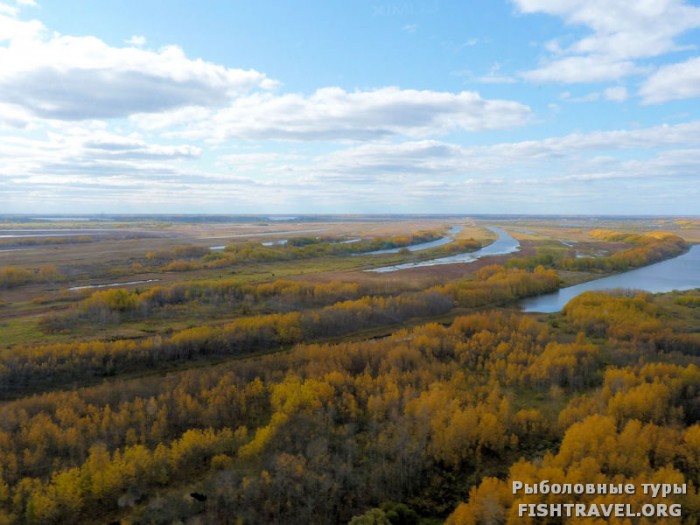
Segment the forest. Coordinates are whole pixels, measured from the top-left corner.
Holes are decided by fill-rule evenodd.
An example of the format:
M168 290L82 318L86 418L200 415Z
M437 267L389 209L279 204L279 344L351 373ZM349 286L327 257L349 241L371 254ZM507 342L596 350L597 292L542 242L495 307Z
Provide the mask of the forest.
M259 279L243 262L231 263L238 274L195 273L163 282L69 292L54 283L72 276L60 263L51 269L24 268L33 275L10 289L19 299L0 305L0 314L25 319L34 332L0 350L0 524L350 524L435 525L543 523L698 523L700 505L700 290L659 294L625 290L583 293L554 314L522 314L517 307L520 299L557 290L572 272L604 273L647 264L686 252L689 244L676 234L613 230L603 227L581 233L581 242L603 242L612 252L572 268L566 251L552 258L545 240L526 253L472 263L460 274L431 269L428 277L396 278L325 270L353 254L318 255L322 272ZM680 505L682 516L595 519L523 518L521 504L562 503L654 505ZM683 485L685 491L655 498L651 494L513 493L513 483L537 484L546 479L550 484ZM137 255L135 260L163 269L173 261L190 259L200 265L209 253L179 244ZM305 237L273 248L287 257L303 257L293 250L340 243ZM421 233L397 233L383 239L425 240ZM240 256L252 245L246 240L223 252Z
M519 500L510 493L509 480L582 481L688 483L690 493L673 497L691 516L700 512L699 480L700 412L700 336L689 332L669 346L664 341L692 328L679 320L669 323L669 313L652 295L620 296L584 295L547 323L518 314L494 311L458 317L449 326L427 324L370 342L300 345L292 352L228 366L185 371L162 378L137 379L16 400L2 404L0 446L6 523L74 523L76 516L109 515L136 523L165 523L196 515L205 523L348 523L363 523L361 514L382 515L387 502L402 502L410 516L446 516L449 523L519 523L512 511ZM604 329L592 322L602 306L615 312ZM206 496L206 502L182 498L186 490ZM671 333L657 334L659 326L668 326Z

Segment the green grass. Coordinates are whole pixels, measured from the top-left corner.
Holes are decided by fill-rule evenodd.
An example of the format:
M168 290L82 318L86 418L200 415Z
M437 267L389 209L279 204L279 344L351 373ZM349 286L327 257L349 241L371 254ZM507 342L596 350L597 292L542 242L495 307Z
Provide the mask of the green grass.
M48 342L54 342L66 338L59 335L48 335L42 332L38 325L38 320L40 316L30 315L30 316L8 319L0 322L0 348L8 348L12 346L19 345Z

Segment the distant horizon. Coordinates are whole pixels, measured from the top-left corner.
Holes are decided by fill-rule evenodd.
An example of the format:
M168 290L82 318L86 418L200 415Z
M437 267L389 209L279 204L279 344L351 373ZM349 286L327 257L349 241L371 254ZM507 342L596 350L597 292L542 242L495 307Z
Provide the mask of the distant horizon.
M190 213L186 212L178 213L140 213L104 212L102 213L57 213L47 217L34 213L0 213L0 218L19 217L26 217L41 220L49 221L57 219L66 220L73 218L87 219L92 218L127 217L240 217L275 218L280 222L288 222L307 217L451 217L514 217L549 218L553 217L568 218L637 218L641 219L650 218L700 218L700 214L616 214L594 213L588 214L532 213L423 213L419 212L407 213L376 212L372 213L266 213Z

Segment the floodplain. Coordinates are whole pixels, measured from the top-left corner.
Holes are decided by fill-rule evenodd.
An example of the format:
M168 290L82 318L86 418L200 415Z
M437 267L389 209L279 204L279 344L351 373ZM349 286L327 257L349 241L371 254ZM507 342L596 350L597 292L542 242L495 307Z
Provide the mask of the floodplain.
M700 452L700 290L691 288L655 295L642 291L587 292L571 300L560 313L521 313L521 300L681 256L700 240L700 219L683 217L378 216L200 216L0 217L0 523L369 523L372 515L404 516L389 523L514 523L519 497L510 493L509 481L544 470L572 483L583 467L599 480L687 483L691 491L676 498L688 512L699 512ZM516 241L516 249L455 264L433 264L460 254L476 254L496 241L501 230ZM625 460L627 438L638 433L654 434L646 449ZM610 439L601 442L600 427Z

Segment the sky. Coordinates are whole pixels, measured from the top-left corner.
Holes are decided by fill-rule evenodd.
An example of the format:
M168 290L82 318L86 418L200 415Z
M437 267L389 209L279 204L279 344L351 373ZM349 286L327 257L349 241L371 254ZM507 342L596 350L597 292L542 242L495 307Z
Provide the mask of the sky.
M177 0L0 0L0 213L65 214L134 213L300 214L350 213L699 215L700 211L700 2L679 0L389 0L189 1Z

